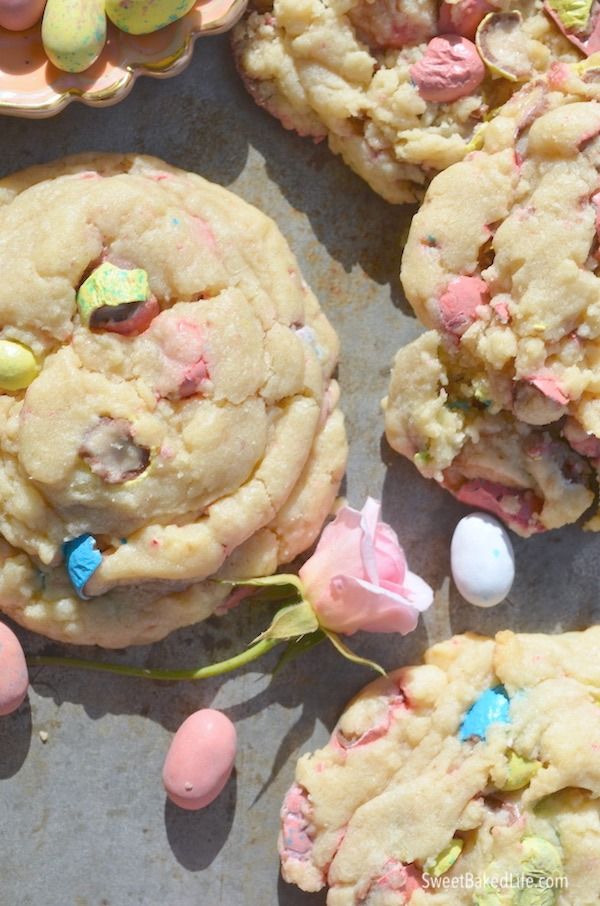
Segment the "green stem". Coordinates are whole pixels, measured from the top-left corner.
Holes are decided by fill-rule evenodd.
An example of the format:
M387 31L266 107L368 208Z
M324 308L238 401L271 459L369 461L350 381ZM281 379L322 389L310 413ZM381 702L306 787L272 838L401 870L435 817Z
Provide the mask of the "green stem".
M26 661L30 667L41 666L59 666L107 672L126 676L168 681L194 681L216 676L232 671L258 658L272 649L281 640L265 639L251 646L243 652L226 660L197 669L183 670L170 670L158 668L146 668L67 657L53 656L29 656Z

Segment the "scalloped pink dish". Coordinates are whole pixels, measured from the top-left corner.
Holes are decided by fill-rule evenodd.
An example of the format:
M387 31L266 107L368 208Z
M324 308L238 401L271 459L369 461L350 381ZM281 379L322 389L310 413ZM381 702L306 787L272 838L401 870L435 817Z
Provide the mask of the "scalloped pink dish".
M199 0L193 10L180 20L153 34L140 36L129 35L110 26L107 43L99 59L85 72L77 74L62 73L48 61L41 43L40 25L23 32L11 32L0 28L0 113L29 117L48 117L57 113L73 100L79 100L91 106L106 106L116 103L128 94L138 76L171 77L182 71L191 59L196 38L226 31L236 23L246 8L247 0Z

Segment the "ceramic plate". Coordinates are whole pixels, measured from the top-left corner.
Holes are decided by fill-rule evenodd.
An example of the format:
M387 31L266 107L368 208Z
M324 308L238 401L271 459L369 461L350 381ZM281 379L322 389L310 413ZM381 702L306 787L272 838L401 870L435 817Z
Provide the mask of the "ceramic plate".
M11 32L0 28L0 112L27 117L48 117L57 113L73 100L79 100L91 106L105 106L115 104L129 93L138 75L169 77L177 74L190 62L196 37L219 33L231 28L243 13L248 0L198 0L194 9L179 21L153 34L140 36L126 34L109 25L107 44L99 58L86 72L75 74L61 72L49 62L42 46L40 24L24 32Z

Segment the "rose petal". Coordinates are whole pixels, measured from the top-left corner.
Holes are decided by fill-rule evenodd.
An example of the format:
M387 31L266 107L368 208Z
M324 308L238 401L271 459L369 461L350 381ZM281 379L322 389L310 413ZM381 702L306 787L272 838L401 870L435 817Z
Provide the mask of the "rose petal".
M333 631L349 635L361 630L369 632L398 632L404 635L413 630L417 626L419 612L404 596L351 576L339 575L332 580L333 591L332 600L334 607L322 606L320 601L317 607L317 614L323 625Z
M402 585L398 587L394 583L390 583L385 581L380 582L381 587L407 601L409 604L420 612L427 610L433 602L433 590L422 578L407 569Z
M377 527L375 535L375 545L378 575L380 582L389 581L402 585L407 571L407 564L404 552L394 531L388 524L380 523Z
M375 545L375 540L381 507L380 503L374 499L369 497L366 502L361 512L361 528L363 533L361 538L360 547L363 569L367 579L374 584L378 584L378 560Z
M363 559L361 553L361 543L364 532L361 527L362 516L360 512L345 506L338 513L334 521L325 527L314 554L306 561L299 571L299 576L307 591L311 590L316 597L328 587L331 577L340 573L357 575L361 578L367 578L363 565Z

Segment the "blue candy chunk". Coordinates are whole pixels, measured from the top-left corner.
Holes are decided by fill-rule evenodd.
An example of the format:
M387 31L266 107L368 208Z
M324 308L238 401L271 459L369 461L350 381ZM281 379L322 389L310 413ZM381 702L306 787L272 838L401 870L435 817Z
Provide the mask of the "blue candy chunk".
M510 723L510 699L503 685L499 685L484 692L475 702L466 714L460 727L459 734L460 741L465 741L472 737L478 737L485 740L489 726L498 723Z
M90 534L84 534L63 544L63 551L66 561L66 566L70 581L79 597L83 599L89 599L89 596L84 594L83 589L89 579L99 567L102 561L102 554L97 549L94 537Z

